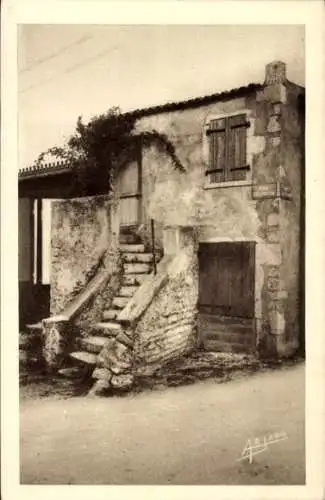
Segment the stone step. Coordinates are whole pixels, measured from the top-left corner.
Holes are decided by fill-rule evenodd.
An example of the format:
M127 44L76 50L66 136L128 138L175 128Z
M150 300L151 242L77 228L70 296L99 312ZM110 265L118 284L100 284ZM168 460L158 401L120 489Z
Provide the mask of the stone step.
M120 248L119 246L121 252L132 253L143 253L145 250L145 248L143 244L120 244Z
M146 274L125 274L127 275L123 275L122 281L122 285L125 286L133 286L140 285L146 280L148 275Z
M37 322L39 323L31 324L26 325L26 327L30 332L37 333L41 333L42 331L42 322Z
M89 366L89 365L95 365L97 361L97 355L92 353L90 353L83 351L78 351L70 353L70 357L74 360Z
M235 323L231 324L224 324L208 321L199 315L198 322L198 326L201 331L208 331L222 333L230 335L236 333L244 335L251 335L253 331L253 326L251 325Z
M134 293L138 290L139 286L122 286L119 292L119 295L122 297L133 297Z
M121 343L130 348L133 348L134 343L132 339L122 331L119 334L116 338L117 341Z
M150 253L123 253L123 259L125 263L151 263L153 260L153 255Z
M79 340L79 344L82 349L90 353L94 353L96 354L100 353L100 352L107 342L109 338L102 336L91 336L80 339Z
M151 268L148 263L128 263L124 264L124 273L127 274L147 274L150 272Z
M118 309L109 309L103 311L102 318L104 321L115 320L120 312L120 310Z
M225 342L217 340L203 340L203 346L206 351L214 352L239 353L253 353L253 346L244 344Z
M117 296L119 297L114 297L112 304L113 306L117 308L122 309L126 306L130 299L129 297L123 297Z
M79 365L77 366L69 367L58 370L58 374L68 379L77 379L83 377L85 374L84 368Z
M100 331L102 335L107 336L116 336L122 329L121 325L119 323L112 321L106 321L104 322L100 322L96 324L95 325L95 330ZM116 312L119 313L119 311Z
M255 338L252 331L246 332L245 333L231 332L231 333L220 330L206 330L202 332L202 338L206 341L220 341L225 343L236 344L241 344L246 346L250 346L254 345Z
M131 233L128 233L120 232L119 239L119 243L122 244L141 244L141 240L139 236Z
M217 325L225 325L236 326L240 325L252 327L254 322L253 318L246 318L240 317L242 318L231 316L223 316L212 313L205 311L206 307L199 305L199 317L213 323Z

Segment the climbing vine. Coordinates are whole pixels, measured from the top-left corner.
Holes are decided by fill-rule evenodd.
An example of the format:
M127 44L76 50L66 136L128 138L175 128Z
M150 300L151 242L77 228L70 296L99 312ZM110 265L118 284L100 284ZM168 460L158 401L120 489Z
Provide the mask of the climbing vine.
M50 154L59 160L68 163L73 173L73 188L77 188L81 194L94 194L109 190L114 191L114 182L117 171L129 162L137 159L141 149L155 146L159 151L169 155L176 169L185 170L178 158L173 144L166 135L153 130L139 133L135 133L136 116L131 113L122 114L118 107L112 107L107 113L94 116L88 123L84 123L81 117L78 118L74 132L63 147L53 147L39 155L34 165L39 166L44 160L46 155Z

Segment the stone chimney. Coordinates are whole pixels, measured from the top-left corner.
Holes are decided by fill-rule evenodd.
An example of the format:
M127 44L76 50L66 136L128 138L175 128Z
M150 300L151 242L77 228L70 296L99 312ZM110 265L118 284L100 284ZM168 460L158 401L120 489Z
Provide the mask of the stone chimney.
M286 104L287 95L286 84L287 80L286 75L286 63L279 61L275 61L266 65L265 72L264 89L257 93L257 101L267 101L273 104L281 103Z
M266 65L265 74L265 84L268 85L281 84L285 83L286 79L286 64L283 62L279 61L275 61Z

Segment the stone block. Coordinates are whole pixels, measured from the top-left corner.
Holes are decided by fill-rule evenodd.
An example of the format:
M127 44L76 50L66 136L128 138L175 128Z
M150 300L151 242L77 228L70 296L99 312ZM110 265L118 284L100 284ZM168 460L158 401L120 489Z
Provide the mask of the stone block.
M277 115L277 116L281 115L281 104L279 103L274 103L272 106L272 115Z
M270 230L270 228L267 232L267 238L266 238L269 243L279 243L280 241L280 235L279 231L277 227L275 227L275 229Z
M281 300L281 301L287 298L288 296L288 295L287 291L283 290L276 290L269 293L269 295L271 300L277 300L275 301Z
M257 250L257 260L259 264L265 264L269 266L279 266L282 260L280 244L276 243L259 243Z
M112 379L111 380L111 384L115 389L126 390L130 389L132 386L134 382L134 376L130 373L126 373L128 374L117 375L113 375Z
M66 321L43 321L43 339L44 337L43 352L44 358L48 367L51 369L53 369L59 366L63 356L64 356L67 342L67 337L66 328L67 324Z
M274 291L278 290L280 287L280 281L276 278L272 277L268 277L267 284L267 286L268 290L273 292Z
M271 139L270 139L272 147L277 147L281 144L281 140L280 136L275 136L277 137L271 137Z
M79 366L74 366L76 367L63 368L58 371L58 374L66 378L70 379L74 379L79 378L82 376L83 376L84 372L83 368Z
M101 379L98 379L88 393L88 397L92 397L104 395L106 391L110 388L110 381Z
M276 183L267 183L265 184L257 184L252 186L252 198L256 200L260 199L269 198L275 198L277 195L277 187Z
M281 182L280 185L280 197L283 199L291 201L293 198L292 191L290 185L287 184L283 182Z
M273 84L275 85L270 85L266 87L261 91L260 90L257 94L257 101L261 102L262 100L268 101L272 103L281 103L285 104L287 101L287 91L284 85L280 84Z
M269 266L268 271L268 276L271 277L278 279L280 279L280 270L278 266Z
M112 373L108 369L104 368L95 368L95 369L92 375L92 378L102 380L109 382L110 381L112 377Z
M286 65L284 62L280 61L274 61L266 65L265 70L265 84L268 85L281 84L285 82L286 80Z
M128 348L124 345L114 339L110 339L106 345L102 350L98 356L98 366L111 370L113 373L118 374L126 372L130 370L132 365L132 354Z
M285 330L285 325L286 325L284 316L278 311L271 311L269 314L269 320L271 332L272 334L279 335L284 334Z
M267 226L278 226L279 224L279 214L277 213L272 213L267 216Z
M267 131L270 133L280 133L281 129L281 125L279 121L279 119L277 115L272 115L269 120L267 128Z
M125 332L121 331L116 338L116 341L119 342L127 347L132 348L133 346L133 342L131 338L127 335L126 334Z

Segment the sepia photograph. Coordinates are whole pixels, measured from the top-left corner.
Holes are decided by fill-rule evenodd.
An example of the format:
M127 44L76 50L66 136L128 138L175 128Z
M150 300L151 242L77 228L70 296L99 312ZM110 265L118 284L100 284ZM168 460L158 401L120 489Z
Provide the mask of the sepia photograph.
M19 326L21 418L21 479L23 483L54 484L303 484L305 480L304 411L304 147L305 141L304 26L119 26L19 25L18 51L19 57ZM253 40L258 47L250 60L243 57Z
M306 308L306 202L306 144L308 79L306 75L306 26L301 23L282 24L252 23L108 22L18 22L16 32L17 66L17 167L16 171L17 259L17 334L19 485L141 486L307 486L306 431L306 355L307 347Z

